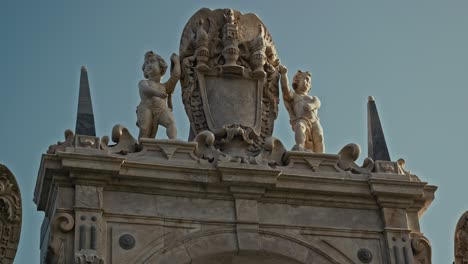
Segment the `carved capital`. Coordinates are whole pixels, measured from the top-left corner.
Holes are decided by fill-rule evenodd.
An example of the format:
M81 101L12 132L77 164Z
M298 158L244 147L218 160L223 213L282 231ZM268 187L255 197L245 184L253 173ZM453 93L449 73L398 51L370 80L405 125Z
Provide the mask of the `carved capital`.
M74 228L74 218L72 215L65 213L58 213L55 218L52 225L53 225L53 231L59 231L65 233L69 232L70 231Z

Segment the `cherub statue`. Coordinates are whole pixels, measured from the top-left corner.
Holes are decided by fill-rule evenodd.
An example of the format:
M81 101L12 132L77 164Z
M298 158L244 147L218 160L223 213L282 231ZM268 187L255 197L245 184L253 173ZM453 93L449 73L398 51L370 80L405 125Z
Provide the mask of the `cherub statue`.
M180 65L179 58L174 52L171 57L171 76L167 82L161 84L161 80L166 71L168 66L162 57L156 54L152 51L148 51L145 55L142 69L144 74L145 80L141 80L138 85L141 101L136 110L137 116L137 122L136 124L140 129L138 138L155 138L159 124L166 128L167 135L169 139L175 139L177 135L174 116L172 112L172 103L171 96L180 77Z
M298 70L294 76L292 85L293 90L290 89L288 83L287 68L280 64L279 69L281 76L281 87L285 104L290 116L290 122L295 133L295 140L296 144L293 148L293 150L302 151L312 151L318 153L323 153L325 150L323 135L323 130L320 124L317 112L321 105L320 100L315 96L308 95L308 93L311 88L311 73Z

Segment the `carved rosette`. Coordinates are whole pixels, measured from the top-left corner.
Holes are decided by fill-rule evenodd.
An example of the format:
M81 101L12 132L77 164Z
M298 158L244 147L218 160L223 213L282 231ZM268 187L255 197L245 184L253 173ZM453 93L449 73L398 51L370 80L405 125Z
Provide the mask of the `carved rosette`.
M22 218L21 196L20 193L19 188L14 176L6 166L0 164L0 237L0 263L13 263L16 253L20 237Z
M457 224L455 231L455 264L463 264L468 262L468 212L467 210L460 218Z
M205 8L200 10L191 17L184 28L180 45L182 99L191 124L190 140L203 131L211 131L215 136L214 147L232 156L257 156L262 150L267 138L271 137L275 120L278 113L279 92L278 88L279 76L278 68L279 60L270 34L261 20L255 14L242 14L238 11L227 9L210 10Z

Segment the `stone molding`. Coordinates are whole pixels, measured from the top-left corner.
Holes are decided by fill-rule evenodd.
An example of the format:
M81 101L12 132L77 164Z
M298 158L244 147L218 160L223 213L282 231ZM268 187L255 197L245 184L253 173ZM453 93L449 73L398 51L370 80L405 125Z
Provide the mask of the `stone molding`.
M372 172L368 167L354 165L356 149L349 145L350 154L320 154L290 151L282 157L283 167L277 164L252 164L219 159L210 161L196 156L197 142L143 139L137 152L121 154L104 149L72 148L43 156L34 198L39 207L49 218L56 212L73 212L76 226L75 232L50 231L56 233L51 241L56 252L71 252L53 241L63 241L74 244L73 255L67 257L78 263L120 262L109 252L108 248L130 255L122 260L162 263L167 258L198 262L214 256L232 258L240 252L247 255L253 252L265 252L264 260L274 255L292 263L308 263L319 259L324 263L364 263L372 257L372 263L383 263L385 257L397 264L405 258L430 259L430 251L419 229L419 219L433 199L436 187L420 181L416 176L403 173ZM119 240L124 235L133 238L131 246L121 246ZM199 257L194 253L184 254L198 247L207 248ZM75 198L72 206L62 200L65 194ZM151 241L143 235L153 229L155 238ZM208 237L215 245L193 241ZM300 252L298 256L293 256L289 249ZM230 248L218 249L223 243ZM282 245L288 249L277 249Z

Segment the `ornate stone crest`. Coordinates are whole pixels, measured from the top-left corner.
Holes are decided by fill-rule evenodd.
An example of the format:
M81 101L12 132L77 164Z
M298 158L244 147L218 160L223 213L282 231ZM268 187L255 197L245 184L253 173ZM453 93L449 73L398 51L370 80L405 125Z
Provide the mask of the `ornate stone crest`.
M4 165L0 164L0 239L0 262L5 264L12 263L15 257L20 237L22 218L22 214L21 197L18 185L13 174Z
M468 262L468 212L467 210L460 218L457 224L455 232L455 244L454 242L455 248L455 264L463 264Z
M267 138L271 137L274 123L278 113L278 88L279 74L278 70L279 62L273 42L269 33L262 21L255 14L242 14L231 9L218 10L201 9L190 18L183 31L180 46L182 96L185 109L191 124L190 140L203 131L209 131L214 134L215 138L214 146L230 156L257 156L261 151Z

